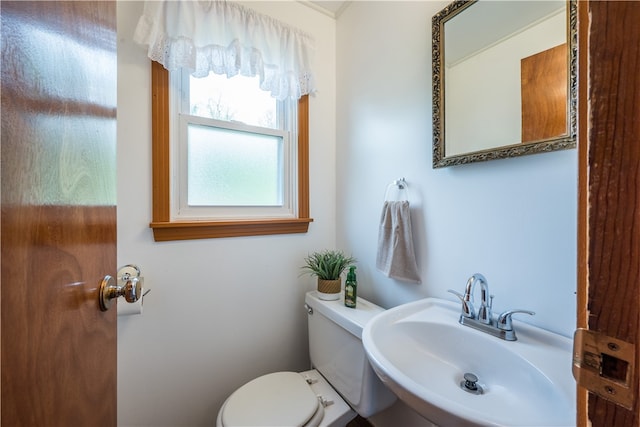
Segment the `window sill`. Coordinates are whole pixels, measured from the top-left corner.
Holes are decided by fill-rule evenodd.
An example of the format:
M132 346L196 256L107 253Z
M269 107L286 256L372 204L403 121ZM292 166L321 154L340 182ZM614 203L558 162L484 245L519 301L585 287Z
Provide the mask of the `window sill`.
M245 236L304 233L308 231L309 222L313 222L313 218L296 218L292 219L272 219L237 221L199 221L167 222L157 221L150 224L154 234L154 241L170 241Z

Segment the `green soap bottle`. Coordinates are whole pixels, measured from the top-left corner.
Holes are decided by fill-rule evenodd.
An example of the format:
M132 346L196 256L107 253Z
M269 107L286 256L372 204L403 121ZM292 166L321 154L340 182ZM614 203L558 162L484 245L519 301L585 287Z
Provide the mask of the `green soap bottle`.
M356 308L357 292L357 283L355 270L356 268L355 266L351 266L349 271L347 277L345 284L345 306L352 308Z

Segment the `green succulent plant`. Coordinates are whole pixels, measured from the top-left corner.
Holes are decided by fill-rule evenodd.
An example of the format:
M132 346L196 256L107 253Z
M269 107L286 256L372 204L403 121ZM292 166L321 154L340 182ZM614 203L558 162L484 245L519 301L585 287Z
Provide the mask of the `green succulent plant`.
M345 269L356 261L354 257L345 255L342 251L334 250L323 250L325 251L315 252L304 258L305 264L302 268L306 273L324 280L334 280L339 279Z

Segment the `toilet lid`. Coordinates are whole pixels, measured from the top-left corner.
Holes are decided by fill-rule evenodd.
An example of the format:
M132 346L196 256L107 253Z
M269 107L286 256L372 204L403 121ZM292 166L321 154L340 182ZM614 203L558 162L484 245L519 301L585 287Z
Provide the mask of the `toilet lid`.
M318 398L301 375L294 372L278 372L262 376L249 382L234 392L227 400L222 412L222 424L226 426L303 426L311 419L318 410L320 404Z

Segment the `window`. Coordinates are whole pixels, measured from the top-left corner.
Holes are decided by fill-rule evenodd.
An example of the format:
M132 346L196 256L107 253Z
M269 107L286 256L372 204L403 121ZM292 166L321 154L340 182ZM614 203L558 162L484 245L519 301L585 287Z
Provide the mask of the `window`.
M297 100L278 101L259 88L259 79L238 75L231 78L211 73L205 78L194 78L185 71L170 72L170 107L171 151L175 159L172 177L173 188L171 218L175 220L192 219L200 220L213 219L289 218L297 216L295 176L297 145L289 143L297 134Z
M297 123L276 122L287 114L277 114L275 105L252 118L238 117L236 110L221 108L223 104L215 101L217 94L200 99L191 95L171 104L169 74L158 62L152 62L153 202L153 219L150 225L156 241L276 234L305 233L310 222L308 202L308 96L303 96L297 103ZM284 128L297 129L297 138L293 142ZM203 93L197 82L190 85L194 94ZM179 121L171 119L178 114L169 114L182 110ZM183 142L172 145L170 138Z

